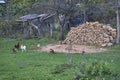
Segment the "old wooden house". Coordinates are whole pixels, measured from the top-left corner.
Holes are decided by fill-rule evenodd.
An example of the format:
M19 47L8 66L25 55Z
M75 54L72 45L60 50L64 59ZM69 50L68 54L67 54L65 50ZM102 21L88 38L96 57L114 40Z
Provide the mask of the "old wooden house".
M22 24L24 37L32 37L30 36L37 37L44 37L47 31L48 33L49 31L50 38L52 38L53 30L53 28L55 27L54 23L55 24L54 20L55 22L54 18L55 14L39 14L41 15L35 14L29 14L18 18L17 21L18 22Z

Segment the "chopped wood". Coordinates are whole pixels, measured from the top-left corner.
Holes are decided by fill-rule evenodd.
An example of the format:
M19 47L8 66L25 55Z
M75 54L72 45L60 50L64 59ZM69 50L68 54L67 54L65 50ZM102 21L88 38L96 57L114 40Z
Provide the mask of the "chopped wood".
M96 46L94 45L99 46L107 45L105 46L110 45L108 46L112 45L115 40L116 36L116 29L112 28L110 25L106 25L98 22L86 22L86 23L79 26L75 28L76 27L72 27L66 38L62 43L67 44L71 43L69 42L70 40L72 44L83 45Z

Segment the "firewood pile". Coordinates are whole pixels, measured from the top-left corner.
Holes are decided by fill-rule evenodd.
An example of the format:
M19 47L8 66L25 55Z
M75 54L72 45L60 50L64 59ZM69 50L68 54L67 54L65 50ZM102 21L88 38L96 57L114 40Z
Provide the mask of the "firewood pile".
M71 42L72 44L83 45L96 46L94 45L99 46L109 46L113 45L114 42L116 37L116 29L114 29L109 25L102 24L98 22L86 22L85 24L79 25L81 26L74 28L73 26L71 29L66 38L62 43L65 44L69 44Z

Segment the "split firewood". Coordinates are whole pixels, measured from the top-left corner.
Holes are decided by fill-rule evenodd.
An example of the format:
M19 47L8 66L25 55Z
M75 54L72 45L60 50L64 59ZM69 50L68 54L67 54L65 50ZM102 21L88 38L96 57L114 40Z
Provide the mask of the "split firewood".
M96 45L97 46L103 46L104 44L109 45L111 45L108 43L112 43L116 38L116 29L112 28L110 25L106 25L98 22L86 22L86 23L79 26L75 28L76 27L72 27L66 38L62 43L67 44L71 43L70 42L70 40L72 44L83 45L87 45L92 46Z

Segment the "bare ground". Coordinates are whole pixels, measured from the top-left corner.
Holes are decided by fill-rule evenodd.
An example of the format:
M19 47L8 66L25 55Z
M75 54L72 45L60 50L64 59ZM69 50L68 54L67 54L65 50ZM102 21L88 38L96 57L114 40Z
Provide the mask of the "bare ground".
M72 45L72 48L71 53L82 53L84 51L86 53L90 53L103 52L108 50L104 48L99 48L91 46L77 45ZM56 52L60 52L67 53L68 51L68 45L64 44L50 44L48 45L44 47L43 46L41 50L44 51L50 52L50 49L52 49Z

